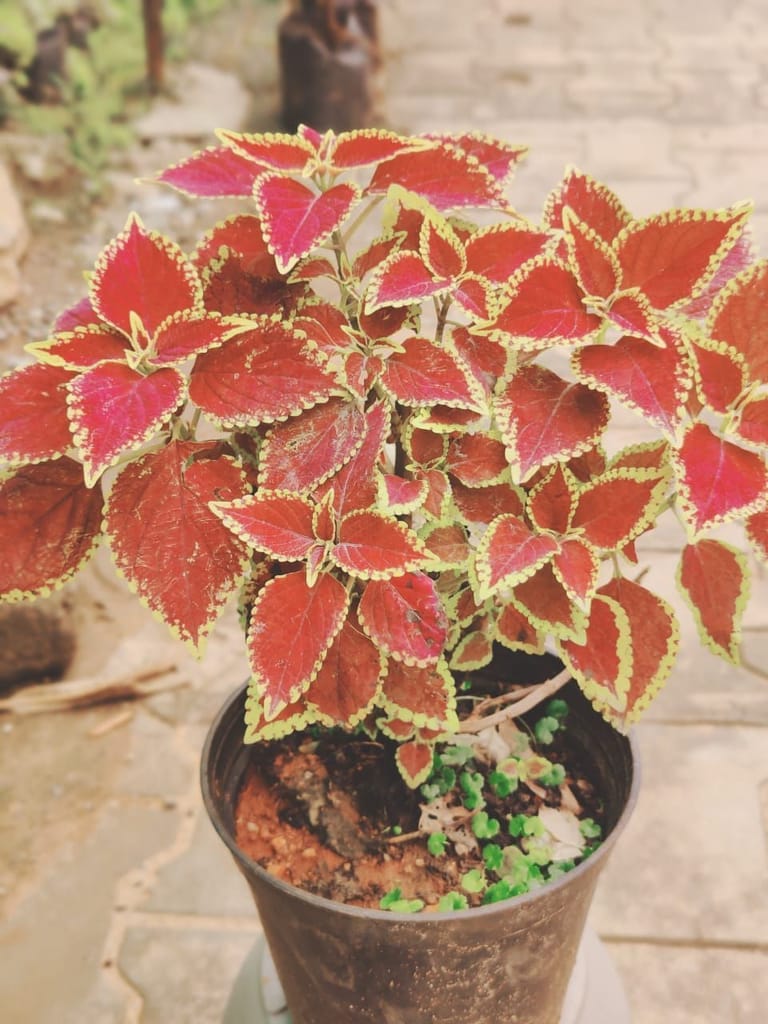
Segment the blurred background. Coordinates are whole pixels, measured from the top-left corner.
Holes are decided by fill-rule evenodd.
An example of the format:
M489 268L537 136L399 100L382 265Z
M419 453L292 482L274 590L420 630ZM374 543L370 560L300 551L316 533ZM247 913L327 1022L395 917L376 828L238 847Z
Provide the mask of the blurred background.
M752 198L755 241L768 252L768 12L764 0L578 0L471 0L302 0L0 0L0 372L24 362L23 345L44 338L56 313L83 295L83 272L135 209L147 224L190 248L201 232L239 206L224 201L198 202L141 180L213 141L216 127L274 132L304 119L318 127L380 124L405 132L481 130L532 148L510 192L516 208L534 220L567 165L575 165L609 184L636 215L672 206L724 206ZM246 674L234 615L226 615L210 639L206 661L195 663L125 591L101 553L78 580L46 605L0 611L0 1020L5 1024L208 1024L219 1021L232 982L259 929L245 888L200 809L196 772L204 732L224 697ZM673 678L638 728L645 784L637 812L605 873L591 919L619 969L633 1008L633 1024L764 1024L768 1017L768 681L744 669L733 669L700 650L690 618L682 611L682 654ZM768 586L758 569L744 630L747 655L759 667L768 653ZM651 585L673 602L678 537L652 551ZM72 686L56 698L19 684L61 676ZM620 426L629 439L638 425L630 413ZM138 698L104 705L104 695Z

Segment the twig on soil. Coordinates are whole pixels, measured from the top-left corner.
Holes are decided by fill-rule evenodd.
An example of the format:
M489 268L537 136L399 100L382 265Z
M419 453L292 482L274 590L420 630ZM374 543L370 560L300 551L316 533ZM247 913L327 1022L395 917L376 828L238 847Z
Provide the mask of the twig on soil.
M105 703L140 699L168 690L188 685L188 681L180 677L166 678L177 669L176 663L165 663L129 676L106 679L96 677L43 684L22 690L0 701L0 713L33 714L79 709Z
M477 715L476 711L466 719L462 721L458 735L475 734L523 714L554 694L570 680L571 674L568 669L564 669L559 673L550 679L530 688L526 695L515 700L502 709L490 715L482 716Z
M425 838L426 833L420 830L410 832L386 837L385 842L388 844L399 844L419 839Z

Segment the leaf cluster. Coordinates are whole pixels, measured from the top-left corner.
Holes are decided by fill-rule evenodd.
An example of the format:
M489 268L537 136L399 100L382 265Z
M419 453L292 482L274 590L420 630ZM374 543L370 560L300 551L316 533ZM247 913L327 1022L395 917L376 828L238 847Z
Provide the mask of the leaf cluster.
M0 485L0 595L7 600L33 599L70 579L104 540L132 589L181 637L199 649L229 598L239 593L251 671L246 740L281 736L310 725L364 727L398 740L398 768L412 787L429 778L435 742L457 732L457 686L491 662L495 644L532 653L553 647L596 708L619 729L636 720L670 675L680 631L671 605L642 581L643 539L675 515L685 535L677 580L710 649L735 662L749 582L748 558L718 532L739 524L758 559L768 552L768 318L765 311L768 264L752 253L746 204L716 211L674 210L636 219L608 187L570 169L547 197L539 223L528 223L510 206L506 187L525 149L478 134L403 137L381 129L322 135L306 127L295 135L222 132L216 144L157 174L158 182L200 198L237 197L245 211L214 225L190 254L133 216L97 259L83 301L60 315L49 336L28 346L33 362L0 378L0 456L8 467ZM614 451L608 427L620 407L632 410L653 432L653 440ZM444 762L437 792L455 774L479 812L484 807L468 767ZM543 744L561 727L554 713L538 726ZM556 785L558 772L545 764L541 781Z

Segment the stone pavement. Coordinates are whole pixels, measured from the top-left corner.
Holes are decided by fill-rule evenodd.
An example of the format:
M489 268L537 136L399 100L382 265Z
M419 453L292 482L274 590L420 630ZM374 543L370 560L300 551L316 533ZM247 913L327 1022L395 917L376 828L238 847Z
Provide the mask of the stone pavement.
M107 567L97 560L81 586L114 655L106 667L83 647L69 675L119 674L170 663L186 685L127 708L107 707L66 715L0 719L0 901L0 1019L6 1024L216 1024L237 971L259 928L244 885L202 814L197 785L197 761L205 730L225 694L247 674L235 644L237 627L231 615L215 630L203 664L192 662L112 581ZM607 182L639 214L670 205L725 205L750 196L756 201L756 236L768 254L768 11L763 0L639 0L631 5L602 0L473 0L469 5L432 0L382 0L386 72L386 111L393 126L407 131L482 129L532 146L512 192L519 210L535 217L547 192L570 162ZM681 611L682 653L673 678L636 731L643 756L644 785L637 811L602 879L592 918L620 970L633 1007L633 1024L765 1024L768 1012L768 680L720 662L699 649L688 613ZM747 618L746 651L755 664L768 654L768 580L758 569ZM679 539L671 527L653 553L652 584L676 602L673 580ZM267 34L261 50L253 52L244 77L268 82L274 60ZM272 126L274 91L266 88L255 127Z

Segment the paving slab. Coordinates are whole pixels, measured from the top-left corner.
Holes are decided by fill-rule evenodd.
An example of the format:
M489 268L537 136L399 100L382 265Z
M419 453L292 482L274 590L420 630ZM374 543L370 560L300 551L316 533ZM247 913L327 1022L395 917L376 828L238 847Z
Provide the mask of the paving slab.
M167 862L158 872L150 894L143 906L147 912L220 917L225 916L239 918L255 926L256 912L250 890L235 864L231 855L209 821L200 801L196 807L194 828L190 831L188 841L175 857Z
M229 993L241 965L260 930L255 923L248 930L208 929L195 927L194 920L183 926L172 928L136 926L127 930L120 956L120 966L126 977L142 996L141 1024L218 1024L225 1008Z
M665 945L646 945L634 943L608 943L608 950L623 976L632 1011L632 1024L765 1024L768 1001L768 953L762 951L688 948Z
M766 834L763 826L760 787L768 775L768 730L759 727L695 726L643 724L637 727L643 784L637 807L603 874L593 911L592 921L602 938L662 939L679 943L740 945L745 944L768 949L768 888L766 884Z
M106 799L90 814L69 817L69 837L54 845L51 829L44 830L50 844L45 859L36 858L36 876L29 878L19 898L13 900L0 928L0 991L2 995L2 1021L7 1024L59 1024L66 1019L87 1024L101 1024L100 1017L82 1017L82 1007L91 999L100 974L104 944L112 920L115 888L120 878L173 839L179 824L177 812L152 804ZM103 994L98 1000L101 1004L110 1000ZM30 810L41 805L30 803Z

